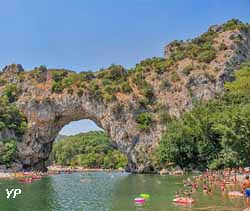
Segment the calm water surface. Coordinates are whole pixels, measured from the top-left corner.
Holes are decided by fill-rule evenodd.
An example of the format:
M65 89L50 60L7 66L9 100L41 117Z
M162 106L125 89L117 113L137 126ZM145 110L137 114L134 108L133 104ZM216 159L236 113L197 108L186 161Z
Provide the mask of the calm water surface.
M81 211L169 211L183 211L187 210L192 211L198 210L203 211L229 211L244 210L244 204L243 199L230 199L226 196L222 196L218 190L215 190L212 196L203 195L200 191L194 194L194 198L197 203L193 206L186 207L174 205L172 201L175 192L182 187L181 183L183 178L179 177L174 177L154 175L133 175L125 173L112 173L112 174L100 172L101 173L84 173L64 174L47 177L39 181L36 181L31 184L22 184L16 181L10 180L0 180L0 211ZM21 188L22 194L13 199L6 199L5 188ZM151 197L148 202L140 206L134 204L133 199L137 197L141 193L149 193Z

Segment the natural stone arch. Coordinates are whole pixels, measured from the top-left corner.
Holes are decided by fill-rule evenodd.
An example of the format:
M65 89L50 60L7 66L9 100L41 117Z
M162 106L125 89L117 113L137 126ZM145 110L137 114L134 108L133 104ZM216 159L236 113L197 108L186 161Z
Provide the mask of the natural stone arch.
M10 65L5 67L1 75L8 83L6 86L13 84L18 86L19 92L15 103L25 116L27 120L28 126L25 133L22 138L22 141L17 142L18 148L18 158L25 169L46 170L44 163L48 158L51 151L53 142L61 129L67 124L73 121L84 119L89 119L95 122L101 128L105 130L118 149L128 157L128 163L127 170L134 172L143 172L148 170L151 165L145 153L149 153L153 146L156 140L158 140L161 133L162 127L156 127L152 126L148 132L141 132L135 120L137 103L133 96L130 96L128 103L122 103L118 101L106 102L103 99L93 98L92 93L85 91L79 95L77 91L70 94L65 91L58 93L53 93L51 88L53 83L52 76L52 71L62 71L68 74L77 74L71 71L61 70L48 70L43 67L25 73L21 65ZM5 87L0 88L0 94L2 93ZM76 86L74 90L79 90Z
M128 135L123 124L118 122L113 118L107 115L107 110L101 107L74 96L70 97L66 96L66 98L62 97L51 101L48 99L38 102L30 102L22 107L26 117L29 123L29 127L23 138L24 141L19 145L20 153L19 155L25 167L29 167L40 169L44 167L43 162L47 159L52 148L52 144L61 129L67 124L73 121L84 119L89 119L95 122L100 127L104 129L108 133L112 140L116 140L115 142L119 150L128 155L130 152L132 146L130 143Z
M25 168L44 169L44 161L48 158L53 141L62 127L72 121L82 119L89 119L93 121L100 127L104 129L116 144L118 149L128 156L128 170L134 172L149 172L152 166L150 155L158 145L165 124L161 123L157 105L163 106L170 116L180 117L181 112L191 109L193 100L208 100L219 92L223 92L224 81L232 80L232 72L239 67L241 63L250 60L250 31L248 26L245 27L233 30L225 30L221 27L213 27L209 29L209 33L217 33L213 39L213 47L216 51L215 56L211 61L201 61L197 58L184 57L170 62L169 58L176 53L176 46L185 47L193 42L174 42L165 48L166 58L157 58L149 59L141 63L130 72L118 65L98 72L85 75L89 78L83 82L90 83L98 79L100 83L97 92L105 85L107 77L120 88L120 82L129 84L131 88L123 91L115 90L112 96L108 96L107 100L96 97L96 93L89 90L85 84L73 82L70 93L57 87L60 92L53 92L53 86L52 71L65 71L66 77L71 74L80 76L73 71L59 70L48 70L42 67L26 73L20 65L14 65L6 66L0 76L9 84L16 84L20 90L16 99L15 103L25 115L28 123L28 127L22 139L18 144L18 157ZM146 131L141 131L135 116L141 112L147 112L155 119ZM192 65L192 72L184 74L183 71L188 65ZM0 94L1 96L6 85L0 85ZM226 44L227 50L220 49L221 44Z

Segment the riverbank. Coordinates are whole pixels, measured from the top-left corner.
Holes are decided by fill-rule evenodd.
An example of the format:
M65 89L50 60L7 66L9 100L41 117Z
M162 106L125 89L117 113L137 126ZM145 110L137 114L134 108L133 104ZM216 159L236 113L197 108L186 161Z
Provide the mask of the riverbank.
M38 179L38 178L40 179L45 176L46 176L50 175L46 172L47 173L40 172L36 172L32 171L34 172L11 172L13 173L5 172L0 172L0 179L18 179L27 178L29 177L34 179Z
M31 171L27 172L21 171L14 172L16 171L1 171L0 169L0 179L13 179L20 178L41 176L42 177L51 175L64 173L66 174L70 174L76 172L125 172L125 169L121 168L117 169L113 169L93 168L87 168L80 166L73 166L75 167L67 166L55 165L47 166L48 170L47 172ZM202 175L206 172L196 171L187 172L185 171L177 168L177 169L168 170L164 169L156 173L162 176L175 176L194 175ZM228 175L228 180L231 180L236 178L236 180L240 182L244 180L245 176L250 173L249 171L245 171L237 172L236 175L233 173L226 173L225 174L226 169L220 171L225 173L222 174L224 174ZM218 171L214 171L215 174L218 174Z
M125 169L121 168L117 169L112 169L96 168L87 168L80 166L76 166L74 167L68 166L52 165L47 167L48 169L48 173L61 172L67 172L65 173L70 172L112 172L110 171L117 172L125 172Z
M111 169L93 168L86 168L79 166L74 167L64 166L54 165L48 167L48 171L46 172L39 172L35 171L25 172L22 171L18 172L10 171L12 172L4 171L0 171L0 179L14 179L19 178L42 176L40 177L56 174L66 173L83 172L124 172L126 171L122 168L116 169Z

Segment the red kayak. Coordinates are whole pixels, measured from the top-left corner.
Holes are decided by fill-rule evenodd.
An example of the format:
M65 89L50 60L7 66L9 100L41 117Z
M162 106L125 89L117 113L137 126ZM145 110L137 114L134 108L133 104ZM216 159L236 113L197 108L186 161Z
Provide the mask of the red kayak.
M32 182L32 178L24 178L26 179L21 179L18 181L25 183L31 183Z
M39 180L43 177L39 176L33 175L32 178L32 180Z
M190 198L180 197L173 199L174 204L175 203L189 205L195 203L194 199Z

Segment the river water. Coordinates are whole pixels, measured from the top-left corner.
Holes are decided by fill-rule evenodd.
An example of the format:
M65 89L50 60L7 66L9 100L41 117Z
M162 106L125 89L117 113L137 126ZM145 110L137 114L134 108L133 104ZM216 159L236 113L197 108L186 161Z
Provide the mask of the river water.
M41 180L28 184L23 184L17 181L9 180L0 180L0 210L3 211L89 211L178 211L187 210L192 211L196 210L205 211L236 211L244 209L244 203L243 199L231 199L221 194L216 188L211 196L205 195L200 191L196 192L193 197L197 202L192 206L187 207L173 204L172 201L174 195L177 190L184 187L181 183L183 179L182 177L176 177L153 175L135 175L124 173L108 173L102 172L92 173L78 173L57 175L46 177ZM137 205L132 201L141 193L145 193L150 194L150 198L144 205ZM7 200L5 188L9 189L21 189L22 193L13 198L13 195Z

